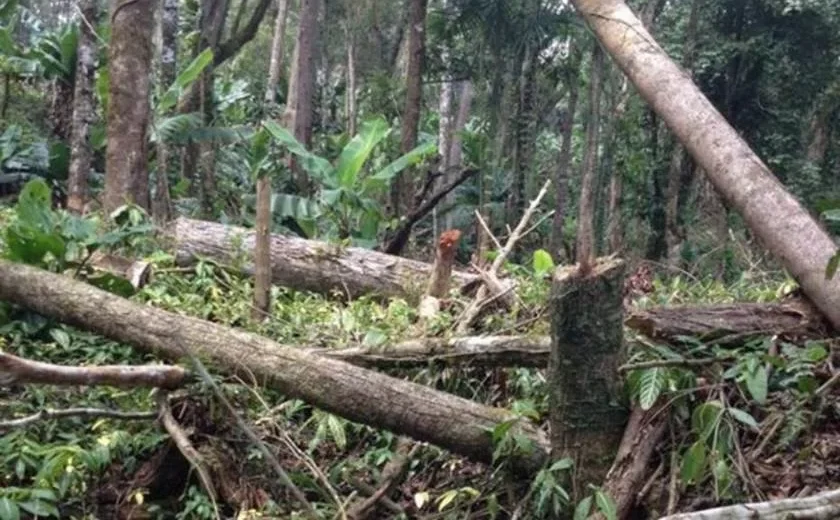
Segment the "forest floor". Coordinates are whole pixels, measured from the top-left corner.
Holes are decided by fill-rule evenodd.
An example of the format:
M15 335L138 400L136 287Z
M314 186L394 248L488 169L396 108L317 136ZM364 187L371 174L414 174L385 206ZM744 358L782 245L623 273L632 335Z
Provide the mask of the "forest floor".
M643 502L650 510L639 518L730 503L806 495L840 487L840 411L837 407L833 345L826 341L765 337L724 349L732 360L698 368L666 367L629 374L631 394L670 400L673 409L669 431L650 464ZM182 455L154 421L76 420L47 420L5 432L0 441L0 499L65 518L214 518L213 505ZM259 325L250 321L251 281L206 262L188 271L175 267L167 254L152 254L156 276L134 299L161 308L256 332L281 343L312 348L340 348L392 344L416 334L417 309L407 301L395 299L383 304L370 297L344 302L274 287L272 317ZM383 469L393 455L396 436L353 423L230 376L216 375L218 384L262 440L277 451L282 466L327 519L376 490ZM518 510L529 518L551 518L568 503L558 476L545 469L531 481L511 480L504 471L465 460L431 445L413 447L406 476L370 518L414 517L435 518L508 518ZM209 392L193 385L173 394L173 414L212 469L222 517L255 518L259 509L266 518L288 517L286 508L294 503L266 469L261 456ZM474 400L507 408L544 424L548 406L544 370L520 368L428 367L390 373ZM3 350L31 359L71 365L155 362L126 346L16 310L0 329ZM781 276L752 272L725 283L676 275L654 279L649 291L633 301L634 306L775 301L791 288L791 282ZM155 409L148 390L29 386L0 389L0 411L7 417L34 413L45 408L84 406L142 411ZM480 324L480 333L547 335L549 282L526 267L511 265L507 271L517 280L520 303L508 312L490 313ZM631 362L708 356L725 348L684 337L680 346L642 340L629 332ZM456 298L424 332L430 335L451 336L457 309L465 304Z

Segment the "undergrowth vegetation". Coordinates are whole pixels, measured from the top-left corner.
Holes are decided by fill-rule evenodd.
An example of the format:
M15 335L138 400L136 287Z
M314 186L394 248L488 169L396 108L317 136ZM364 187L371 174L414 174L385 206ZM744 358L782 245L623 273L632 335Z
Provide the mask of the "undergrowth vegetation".
M747 460L772 451L806 458L812 449L807 437L838 412L824 398L829 390L830 344L769 336L716 344L685 336L677 346L654 341L628 331L627 397L648 409L664 398L674 407L670 441L657 456L664 475L679 479L689 495L711 496L724 502L755 495L757 477L748 470ZM74 388L35 385L0 389L2 416L16 418L76 407L117 409L146 415L136 420L44 417L21 426L4 421L0 450L0 519L15 519L25 512L43 518L100 518L109 514L98 509L103 494L116 494L120 503L151 505L161 518L215 518L215 508L195 479L175 487L178 477L164 474L189 471L154 421L154 399L149 390L117 390L106 387ZM251 321L252 280L207 261L181 268L156 244L143 214L131 208L120 210L127 216L109 229L94 217L73 217L51 208L39 181L28 185L14 211L4 211L4 256L88 279L84 262L96 248L143 256L155 266L152 282L130 296L138 302L258 333L277 342L306 349L379 348L416 336L417 309L406 300L365 297L350 301L274 287L270 317L260 324ZM213 377L263 440L278 449L282 461L325 518L339 514L358 482L379 474L392 456L396 436L347 421L239 377ZM399 506L441 518L503 517L517 511L531 518L553 518L574 506L578 519L596 507L610 517L611 500L596 489L575 505L564 482L572 462L563 458L525 482L515 480L503 469L510 450L527 449L504 422L490 434L498 446L496 463L491 469L425 445L413 455L408 477L400 488L406 502ZM195 383L178 395L174 408L217 464L230 474L230 486L253 508L251 517L285 515L288 501L273 502L271 497L283 496L265 470L265 461L204 387ZM0 349L20 356L67 365L94 365L156 363L154 356L21 310L8 303L3 306ZM548 407L544 370L431 366L393 373L480 402L505 406L519 415L544 424ZM696 278L689 273L655 276L652 291L636 300L635 306L777 300L792 288L789 278L747 272L732 283ZM487 334L548 334L549 266L539 251L527 265L508 264L506 272L517 282L518 306L508 313L491 313L480 325ZM425 335L451 335L453 318L467 301L452 291L449 310L424 330ZM100 286L119 293L125 286L111 282Z

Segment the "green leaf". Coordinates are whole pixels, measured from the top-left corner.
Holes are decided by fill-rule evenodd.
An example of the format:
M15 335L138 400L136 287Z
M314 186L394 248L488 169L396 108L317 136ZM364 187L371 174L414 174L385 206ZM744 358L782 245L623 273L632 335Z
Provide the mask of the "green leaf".
M766 368L762 367L757 367L755 370L746 373L745 379L746 385L749 392L752 396L759 404L763 404L766 402L768 390L768 376Z
M543 277L554 269L555 265L551 256L548 252L543 249L537 249L533 255L533 267L535 274L539 277Z
M667 382L667 371L661 367L655 367L643 371L640 377L639 384L639 403L643 410L649 410L655 404L659 397Z
M12 502L9 498L5 497L0 497L0 520L20 520L20 511L16 503Z
M52 516L59 519L59 513L57 509L53 504L40 500L30 500L32 501L22 502L18 504L20 508L34 515L41 517L48 517Z
M290 217L299 220L311 220L320 217L323 213L323 209L320 203L306 197L288 194L272 194L271 205L271 211L276 214L282 217Z
M457 496L458 492L457 490L448 490L439 497L438 502L438 511L443 511L446 507L452 503Z
M607 494L603 490L599 489L595 491L595 499L598 510L605 516L606 520L617 520L617 507L615 501Z
M366 334L363 339L362 344L366 347L377 347L383 345L388 339L385 333L378 329L370 329Z
M704 438L710 434L717 425L723 412L721 404L717 401L709 401L696 407L692 415L692 429L697 435Z
M840 209L833 209L822 212L822 215L825 220L829 221L840 222Z
M0 20L7 20L14 13L17 8L18 4L18 0L4 0L0 2ZM2 51L1 47L0 51Z
M61 329L55 328L50 330L51 337L55 340L57 344L66 349L70 347L71 341L69 334L65 331Z
M367 178L366 181L388 182L391 180L404 169L419 163L426 157L437 152L437 145L433 142L427 142L416 147L407 153L383 168L375 174Z
M592 503L593 499L592 496L588 496L580 501L577 505L575 509L573 519L576 520L586 520L588 517L592 507Z
M287 130L274 121L269 120L263 122L263 126L268 130L272 137L290 152L299 158L299 163L307 172L311 176L332 188L339 187L334 174L334 169L329 161L310 152Z
M706 449L705 444L702 440L694 443L685 454L682 461L681 476L682 480L687 483L692 483L701 475L706 463Z
M337 447L342 450L346 448L347 442L343 421L334 415L330 414L327 417L327 424L331 435Z
M756 420L752 415L745 411L737 408L730 408L726 409L730 415L735 419L753 429L758 430L759 428L758 422Z
M129 280L117 276L110 273L99 273L87 278L87 282L94 286L120 296L129 297L135 294L136 290Z
M207 48L196 57L176 79L159 101L156 112L159 114L164 114L177 104L180 93L196 80L204 70L213 60L213 52L211 48Z
M358 182L362 168L375 147L380 142L391 132L384 118L364 122L359 133L344 147L336 162L335 171L339 186L350 189Z
M838 266L840 263L840 250L831 257L826 267L825 274L826 280L830 280L835 276Z
M562 471L567 470L572 468L574 464L573 459L566 457L555 462L550 466L549 471L553 472L558 471Z

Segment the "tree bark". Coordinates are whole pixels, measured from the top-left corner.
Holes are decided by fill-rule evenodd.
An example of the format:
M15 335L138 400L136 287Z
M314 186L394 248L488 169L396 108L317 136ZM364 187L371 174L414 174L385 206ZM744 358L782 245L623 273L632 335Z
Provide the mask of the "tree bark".
M582 266L585 272L594 260L594 245L595 185L599 142L601 78L603 71L603 52L596 41L592 50L589 92L589 114L586 133L586 148L582 168L581 190L576 245L576 262Z
M291 398L298 398L312 405L350 420L410 436L420 441L429 442L482 462L491 462L495 448L488 432L501 422L514 418L505 410L486 406L420 385L278 344L257 335L235 330L191 317L182 316L132 302L71 279L24 265L0 261L0 299L13 302L38 313L172 359L181 359L186 351L220 365L256 384L268 384ZM530 424L520 422L516 429L518 434L535 443L535 450L514 457L511 462L516 470L533 474L545 461L547 444L541 432Z
M571 165L571 151L572 137L579 93L579 67L580 59L578 46L572 41L569 55L570 61L566 76L568 92L567 109L561 121L561 147L555 172L555 210L550 241L549 249L557 263L565 258L564 237L565 221L567 209L568 188Z
M402 115L401 134L401 153L406 154L416 146L422 105L422 80L425 58L425 23L427 0L409 0L408 60L406 74L406 89L404 110ZM399 215L410 208L413 186L410 170L405 170L396 177L392 184L392 214Z
M536 92L536 75L538 52L537 46L533 42L526 45L519 75L518 102L513 125L515 131L513 157L513 179L511 193L507 200L506 215L506 222L512 225L524 211L527 197L526 189L527 175L531 167L535 143L537 124L534 99Z
M177 76L177 71L179 4L178 0L163 0L160 27L160 42L159 89L163 92L173 84ZM151 203L153 216L157 222L164 223L170 220L173 211L169 184L169 171L171 160L172 150L169 144L162 140L157 143L157 164L155 196Z
M604 46L650 104L705 171L718 192L742 215L747 225L756 236L783 264L812 300L826 315L835 327L840 327L840 277L825 280L825 269L837 249L832 239L785 188L692 82L655 41L622 0L573 0L574 5L584 17Z
M285 119L290 124L290 129L297 140L309 148L311 144L313 117L313 105L315 84L316 52L318 29L317 23L321 0L301 0L300 6L298 30L287 99ZM305 174L297 169L292 161L295 180L299 193L308 194L312 188L308 179Z
M474 91L471 81L465 80L460 82L460 92L458 105L458 109L451 132L448 158L447 162L448 172L444 179L446 183L452 182L456 177L459 172L463 171L463 156L461 134L465 129L470 113ZM444 199L443 204L447 211L444 225L448 230L453 228L452 214L451 209L454 204L454 193L450 192Z
M147 132L150 116L149 94L152 59L152 38L156 0L138 0L123 5L123 0L112 0L113 16L109 49L109 97L107 123L106 171L103 207L108 214L127 202L133 202L145 209L149 209L149 199L147 143Z
M831 490L808 497L802 498L790 498L757 503L742 504L720 507L712 509L690 513L675 514L664 517L660 520L750 520L758 518L765 520L828 520L836 518L840 515L840 490Z
M95 60L97 45L96 36L92 28L96 26L98 19L98 2L94 0L84 0L81 6L81 17L79 31L72 124L70 165L68 175L68 190L67 209L81 214L88 199L88 178L92 161L92 148L89 140L90 126L94 121L94 86Z
M680 248L685 235L679 221L679 197L682 185L684 164L685 164L685 148L675 141L670 160L665 198L665 213L666 219L665 238L667 246L667 257L670 264L677 265L680 255ZM698 21L702 0L692 0L691 7L684 44L683 55L683 68L691 76L694 63Z
M71 386L83 386L106 385L120 388L157 387L168 389L178 388L184 383L187 373L183 368L176 366L148 365L133 366L129 365L99 366L86 366L82 367L57 365L31 360L0 352L0 382L5 386L28 384L37 384Z
M552 454L555 459L569 457L575 462L574 494L577 501L588 484L601 484L614 459L628 420L628 411L621 401L621 379L617 371L625 355L623 328L622 290L626 265L620 260L608 259L597 262L587 272L578 265L558 269L554 276L551 301L552 311L552 341L548 377Z
M347 134L350 136L355 136L357 131L357 96L356 91L357 87L356 64L356 43L355 28L347 30L347 73L346 101Z
M383 297L399 296L404 297L422 294L431 271L432 265L353 247L343 248L322 242L278 235L271 235L272 278L274 283L296 289L324 293L336 292L353 297L365 294L377 294ZM173 243L177 262L182 265L190 264L203 257L228 265L238 265L236 260L243 252L250 253L254 247L254 231L215 223L178 218L167 228L166 235ZM453 275L453 284L462 287L475 281L475 276L457 271ZM253 274L253 264L248 262L241 268L246 274Z
M290 0L278 0L278 12L275 21L274 30L271 48L269 71L264 101L267 106L274 104L276 99L276 92L282 72L285 53L285 38L288 15Z
M261 321L268 317L271 304L271 290L272 272L270 243L271 207L271 180L269 175L263 174L258 178L256 188L256 223L254 255L254 299L252 313L252 320Z

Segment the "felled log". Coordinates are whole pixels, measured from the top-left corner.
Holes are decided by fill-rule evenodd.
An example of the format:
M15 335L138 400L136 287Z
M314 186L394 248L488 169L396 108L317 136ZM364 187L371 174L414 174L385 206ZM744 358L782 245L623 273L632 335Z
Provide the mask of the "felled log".
M508 411L483 405L411 382L398 379L340 361L281 345L257 335L135 303L77 281L32 267L0 260L0 298L43 315L171 359L182 358L186 350L198 357L215 363L248 381L271 386L290 397L300 399L314 406L352 421L388 430L437 445L478 461L492 462L494 448L489 432L501 422L515 419ZM547 439L534 425L521 421L516 427L520 434L534 443L534 450L517 454L511 461L516 470L534 472L547 460Z
M626 321L626 325L649 337L656 339L673 339L679 336L689 336L705 341L719 341L723 343L730 341L743 342L751 337L762 335L778 335L790 338L824 338L831 335L832 328L820 312L806 300L797 298L779 303L742 303L719 305L660 307L645 310L634 310Z
M797 519L820 520L830 520L840 517L840 490L832 490L809 497L794 499L786 499L757 503L742 504L716 508L698 512L677 514L664 517L660 520L750 520L759 518L763 520L793 520Z
M422 338L406 341L392 346L337 349L312 349L313 353L345 361L360 366L379 369L400 368L434 365L468 365L476 367L498 367L513 366L543 368L547 366L551 342L549 336L477 336L473 336L448 338Z
M423 293L432 271L430 264L354 247L343 247L325 242L273 234L271 238L272 280L276 284L296 289L321 293L337 292L352 297L368 294L376 294L384 297L418 295ZM178 265L187 265L203 257L224 265L240 267L243 273L253 276L254 231L244 228L203 221L180 218L170 224L164 234L171 241ZM452 273L452 284L461 287L475 280L475 276L456 271Z
M123 365L101 366L63 366L30 360L0 351L0 386L9 386L15 384L43 384L69 386L84 385L106 385L123 388L140 387L158 387L168 389L175 389L182 385L187 373L182 367L158 365L143 365L135 366Z

